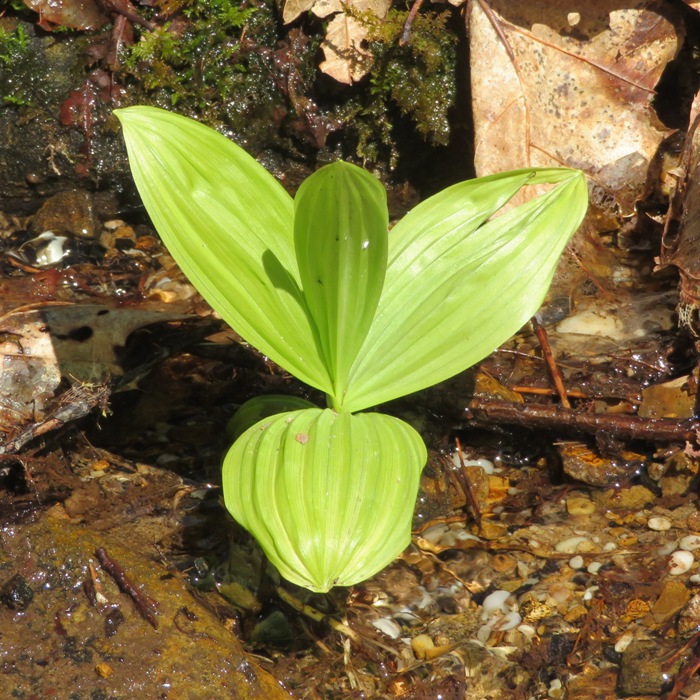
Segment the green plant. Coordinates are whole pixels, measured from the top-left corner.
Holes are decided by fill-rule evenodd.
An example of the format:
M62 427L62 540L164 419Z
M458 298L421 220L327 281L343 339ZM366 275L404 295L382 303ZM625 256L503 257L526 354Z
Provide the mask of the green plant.
M121 120L133 175L150 216L176 261L205 298L245 339L290 372L327 395L329 408L308 407L297 399L277 410L276 398L243 407L248 416L232 429L239 436L225 458L223 480L225 503L235 518L256 537L283 577L319 592L364 580L388 564L410 541L411 516L427 451L421 437L403 420L363 410L436 383L469 367L507 339L533 315L543 299L563 247L579 225L587 205L586 179L580 171L556 168L519 170L457 184L421 203L388 231L386 196L382 185L368 172L342 161L323 167L304 182L293 200L266 170L230 140L196 122L152 107L133 107L115 112ZM555 187L491 219L523 186L549 183Z

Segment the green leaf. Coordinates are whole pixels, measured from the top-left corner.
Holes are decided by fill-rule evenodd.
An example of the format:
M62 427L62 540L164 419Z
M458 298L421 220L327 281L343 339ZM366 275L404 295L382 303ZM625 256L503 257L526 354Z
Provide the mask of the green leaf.
M387 261L388 237L388 214L385 189L375 177L358 167L341 161L323 167L303 182L296 196L294 226L296 255L305 299L318 330L320 347L334 385L332 394L337 408L342 402L348 374L373 320L383 285Z
M405 216L389 234L389 264L378 312L352 371L343 409L357 411L421 389L447 379L479 361L512 336L537 310L544 298L563 248L582 220L587 206L586 177L579 171L567 169L543 169L512 172L460 183L424 201ZM558 183L553 189L486 223L483 223L524 184Z
M320 355L301 289L293 242L293 201L275 179L246 152L228 139L198 122L153 107L131 107L113 112L121 121L133 176L147 211L169 251L192 283L208 302L244 339L303 381L327 393L332 390L328 372Z
M225 458L223 476L225 503L234 518L253 534L282 576L292 582L316 591L324 592L337 585L351 585L372 576L391 562L410 542L411 519L421 472L426 460L426 448L419 435L407 424L393 417L372 413L353 415L328 409L304 409L274 416L261 421L247 431L235 442Z
M228 422L226 428L226 433L234 441L256 423L265 418L279 413L306 408L318 408L313 403L298 397L286 395L268 394L251 399L242 404Z

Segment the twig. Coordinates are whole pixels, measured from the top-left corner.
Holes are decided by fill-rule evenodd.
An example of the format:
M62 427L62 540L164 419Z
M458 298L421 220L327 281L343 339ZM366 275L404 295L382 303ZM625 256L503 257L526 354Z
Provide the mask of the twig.
M158 629L158 622L156 616L157 602L144 593L136 586L131 582L123 568L113 559L109 556L104 548L100 547L96 549L95 554L102 566L113 578L121 591L131 597L140 615L152 625L154 629Z
M418 12L424 1L425 0L415 0L407 17L401 37L398 45L403 46L408 43L413 22Z
M467 471L459 438L455 438L460 466L455 472L458 480L465 494L465 497L473 513L474 518L480 529L481 525L481 513L476 492Z
M543 387L535 387L519 385L508 387L516 393L527 394L540 395L544 396L548 395L557 394L556 390ZM566 390L566 395L571 398L578 398L585 399L592 398L590 395L578 390Z
M543 355L545 361L561 403L564 408L570 409L571 407L563 381L561 374L558 368L552 352L545 327L540 322L536 315L531 320L532 325L538 339Z
M672 419L657 418L602 413L598 414L580 413L557 406L548 406L532 404L519 404L502 401L473 399L465 410L465 417L476 424L483 425L506 424L546 430L570 431L594 435L602 431L607 435L630 439L664 442L694 442L697 437L696 432L700 427L700 420L690 419L683 421Z
M483 0L476 0L481 9L487 16L503 46L510 60L515 64L515 57L509 42L503 31L501 23L487 2Z

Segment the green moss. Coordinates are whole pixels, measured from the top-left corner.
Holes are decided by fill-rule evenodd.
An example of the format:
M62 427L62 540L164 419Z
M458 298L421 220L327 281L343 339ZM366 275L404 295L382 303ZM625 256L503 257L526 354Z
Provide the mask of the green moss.
M13 31L0 27L0 62L8 65L22 57L26 51L29 44L29 36L22 24L18 24Z
M30 37L22 24L18 24L13 30L0 26L0 64L7 72L12 71L27 54ZM23 106L29 104L30 100L21 88L12 84L12 80L8 80L2 92L2 103L6 105Z
M413 122L418 133L429 143L436 146L448 144L450 136L450 123L448 113L455 100L455 80L457 45L458 39L448 26L450 11L435 12L429 11L417 15L411 28L408 42L403 45L399 42L408 16L407 11L391 10L386 21L373 27L373 39L370 46L376 61L369 75L367 94L360 96L349 108L355 110L355 125L358 139L357 154L375 162L386 150L392 163L396 157L396 141L392 116L396 111Z
M125 71L134 77L161 102L169 102L172 106L186 100L192 108L214 112L231 96L232 88L246 72L246 65L238 59L241 49L241 32L257 10L228 0L194 0L189 2L169 2L168 9L177 9L178 15L174 20L141 35L140 39L129 51L124 64Z
M169 13L169 21L151 32L142 32L139 41L128 50L123 71L144 87L153 103L167 108L176 105L180 111L264 147L285 140L303 150L322 147L324 130L337 131L344 146L334 155L395 164L398 155L397 123L410 124L429 145L445 145L450 138L449 109L454 105L457 36L448 25L453 12L425 10L416 16L407 44L399 44L409 11L393 9L383 22L366 13L358 17L368 26L374 63L370 74L357 85L346 88L319 74L319 46L325 35L325 23L307 15L303 24L285 29L280 23L279 12L273 0L261 0L254 8L244 0L164 0L160 10Z

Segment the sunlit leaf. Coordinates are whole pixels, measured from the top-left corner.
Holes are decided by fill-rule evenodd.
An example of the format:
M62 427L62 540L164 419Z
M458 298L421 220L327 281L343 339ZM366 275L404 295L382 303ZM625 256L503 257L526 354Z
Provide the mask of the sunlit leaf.
M318 330L321 351L333 382L333 395L340 403L344 392L348 374L373 320L383 285L387 262L388 234L388 214L385 189L377 179L362 169L341 161L324 167L305 180L295 197L295 248L305 301Z
M389 234L389 265L377 314L353 369L343 406L345 410L356 411L431 386L475 364L514 334L537 310L545 296L561 252L583 218L587 205L587 183L582 172L568 169L549 169L512 172L461 183L433 196L409 212ZM479 226L524 184L539 184L549 182L558 183L553 189Z
M393 417L372 413L353 415L328 409L305 409L277 415L259 422L237 440L225 458L223 480L225 502L232 515L255 536L270 560L287 580L315 591L326 591L336 585L351 585L372 576L391 562L410 542L411 519L421 472L426 460L426 449L419 435L407 424Z
M275 179L245 151L223 136L195 121L153 107L131 107L114 111L122 124L132 173L145 207L168 249L192 283L211 305L241 336L280 365L307 383L325 392L332 390L328 374L319 353L300 288L300 281L293 244L293 201Z

